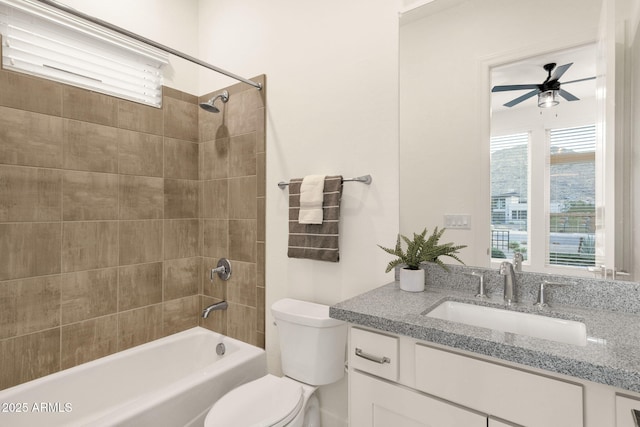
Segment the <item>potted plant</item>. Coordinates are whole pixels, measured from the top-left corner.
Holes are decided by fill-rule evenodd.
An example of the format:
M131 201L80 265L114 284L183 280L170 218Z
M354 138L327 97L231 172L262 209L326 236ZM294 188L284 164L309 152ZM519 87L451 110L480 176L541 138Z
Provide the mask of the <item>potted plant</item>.
M407 291L416 292L423 291L425 282L424 277L424 271L420 265L425 262L432 262L437 264L447 271L449 271L448 267L438 258L441 256L448 256L463 264L465 263L458 258L457 254L459 250L466 247L466 245L455 245L451 243L439 244L439 241L446 228L439 231L437 226L428 238L426 237L427 231L426 227L420 234L413 233L413 240L403 235L398 234L397 242L394 249L388 248L378 245L382 249L386 252L397 257L388 264L385 271L388 272L397 266L404 266L400 271L400 288ZM403 251L401 243L402 239L407 245L407 250Z

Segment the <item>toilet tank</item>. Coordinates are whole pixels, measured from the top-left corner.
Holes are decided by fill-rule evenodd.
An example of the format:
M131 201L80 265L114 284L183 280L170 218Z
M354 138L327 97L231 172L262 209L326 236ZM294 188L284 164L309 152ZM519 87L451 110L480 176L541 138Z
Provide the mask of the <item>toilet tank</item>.
M286 376L307 384L319 386L336 382L344 376L347 331L347 323L329 317L329 306L287 298L275 302L271 308L278 330L283 371Z

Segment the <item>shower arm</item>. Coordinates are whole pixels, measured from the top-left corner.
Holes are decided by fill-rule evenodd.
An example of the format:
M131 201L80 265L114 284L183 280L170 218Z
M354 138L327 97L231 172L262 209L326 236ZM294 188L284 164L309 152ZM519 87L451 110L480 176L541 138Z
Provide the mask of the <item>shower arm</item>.
M42 3L85 20L111 30L149 45L168 53L209 69L255 87L260 91L262 88L262 84L244 78L225 70L174 49L156 42L120 27L114 25L107 22L84 13L53 0L36 0L37 2Z

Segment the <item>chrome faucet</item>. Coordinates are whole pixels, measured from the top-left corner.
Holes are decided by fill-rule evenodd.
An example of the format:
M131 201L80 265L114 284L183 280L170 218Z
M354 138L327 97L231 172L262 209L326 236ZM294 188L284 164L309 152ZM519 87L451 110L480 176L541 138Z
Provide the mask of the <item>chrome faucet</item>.
M221 310L225 310L228 308L228 304L225 300L220 302L216 303L210 305L203 310L202 315L203 318L207 318L209 315L211 311Z
M510 262L505 261L500 264L500 274L504 276L504 302L508 305L515 301L515 296L516 278L513 266Z

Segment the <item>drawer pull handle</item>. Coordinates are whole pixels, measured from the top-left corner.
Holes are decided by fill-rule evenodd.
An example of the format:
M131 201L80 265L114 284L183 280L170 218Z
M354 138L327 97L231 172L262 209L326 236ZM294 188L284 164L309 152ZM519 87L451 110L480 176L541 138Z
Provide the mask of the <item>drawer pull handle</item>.
M366 353L359 348L355 348L355 355L357 356L365 359L371 361L381 364L388 363L392 362L391 361L388 357L383 357L385 356L380 357L376 356Z
M636 427L640 427L640 410L635 410L633 409L631 410L634 422Z

